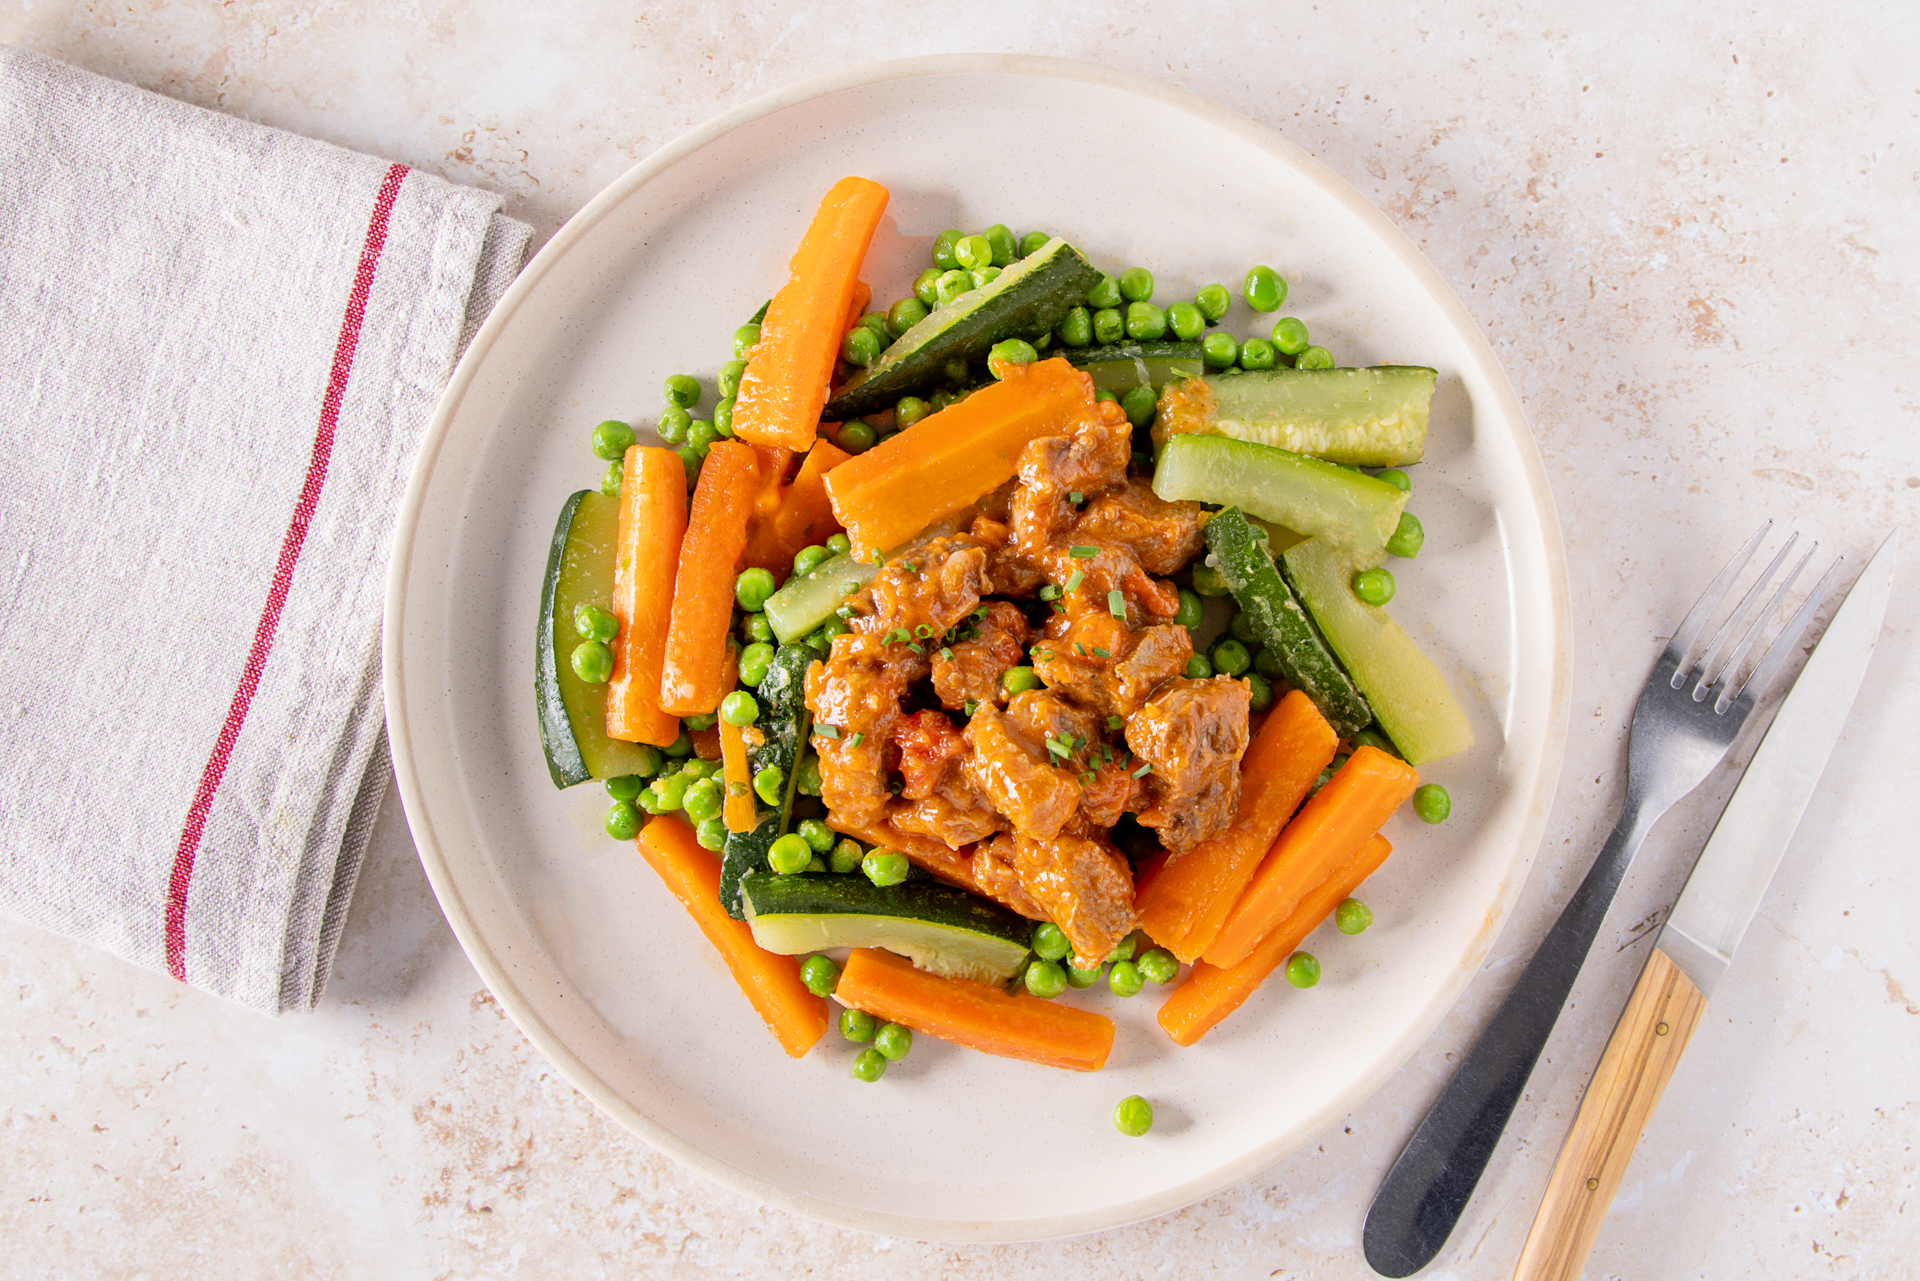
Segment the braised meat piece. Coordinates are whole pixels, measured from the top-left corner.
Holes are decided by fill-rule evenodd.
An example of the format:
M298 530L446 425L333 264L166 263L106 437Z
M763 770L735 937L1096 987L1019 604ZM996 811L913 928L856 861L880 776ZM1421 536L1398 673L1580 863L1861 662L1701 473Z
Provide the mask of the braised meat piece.
M1021 885L1014 865L1015 849L1013 837L1001 834L979 844L972 855L972 870L975 883L981 892L1029 919L1039 921L1048 919L1046 912Z
M1104 611L1087 610L1075 599L1066 613L1054 617L1044 631L1048 644L1035 646L1035 669L1049 687L1104 715L1131 716L1154 690L1183 671L1193 652L1189 632L1177 625L1150 625L1134 630Z
M1134 633L1131 646L1108 670L1107 695L1112 711L1125 718L1133 715L1153 692L1166 682L1182 674L1193 654L1191 635L1186 628L1173 624L1147 626Z
M965 778L1018 830L1046 840L1057 834L1078 807L1080 787L1071 775L1055 767L1041 745L1022 734L997 707L981 706L970 721L963 735L972 750L965 766Z
M1205 680L1178 678L1167 683L1126 723L1126 742L1136 756L1153 766L1146 780L1147 806L1137 811L1140 823L1158 830L1163 845L1176 856L1226 829L1232 820L1239 796L1239 763L1247 747L1249 690L1245 683L1222 675Z
M806 678L806 703L814 715L816 727L812 742L820 762L823 801L837 819L857 826L879 819L888 799L886 759L889 737L899 715L905 692L925 671L915 671L912 664L890 661L887 649L872 638L850 633L836 638L830 658L810 665ZM821 727L831 727L835 734L821 733Z
M1037 743L1057 767L1075 774L1082 772L1089 747L1098 741L1102 727L1102 717L1098 710L1067 699L1049 689L1022 691L1009 701L1005 717L1029 743Z
M898 718L888 735L898 754L898 768L903 780L901 795L908 800L917 801L932 796L950 768L964 758L966 747L962 734L944 714L930 709Z
M1144 571L1161 576L1172 574L1199 554L1204 546L1200 504L1188 501L1170 502L1159 498L1144 480L1134 479L1091 500L1075 525L1075 536L1085 541L1101 541L1128 547Z
M944 707L959 710L970 702L978 705L1005 701L999 682L1006 669L1020 664L1026 648L1030 630L1022 612L1008 601L994 600L984 606L986 616L979 621L975 636L950 646L947 657L936 657L931 670L934 688Z
M1132 872L1126 858L1108 842L1083 831L1065 831L1046 841L1018 831L1014 837L1014 867L1022 887L1072 942L1076 964L1089 969L1101 962L1138 922L1134 908Z
M867 587L854 596L853 631L884 637L892 635L903 649L911 642L925 647L964 619L994 587L987 575L987 550L965 533L934 538L893 558Z
M1142 794L1142 780L1133 779L1130 765L1117 757L1108 756L1092 764L1092 781L1083 783L1080 812L1088 824L1102 830L1110 828L1117 823L1122 815L1135 809Z
M1007 821L983 803L968 805L957 803L946 794L935 794L917 800L896 802L888 811L889 822L899 831L919 833L940 842L952 850L959 851L1004 829Z

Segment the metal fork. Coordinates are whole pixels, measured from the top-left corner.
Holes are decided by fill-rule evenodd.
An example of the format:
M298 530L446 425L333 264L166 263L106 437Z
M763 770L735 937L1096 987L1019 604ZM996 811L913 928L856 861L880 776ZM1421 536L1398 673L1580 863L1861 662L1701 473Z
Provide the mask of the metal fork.
M1652 826L1673 805L1696 788L1725 757L1731 744L1798 642L1822 596L1811 592L1744 682L1736 682L1738 668L1815 550L1811 546L1757 613L1751 608L1786 560L1798 536L1792 535L1702 650L1696 663L1689 654L1771 527L1768 521L1716 577L1670 639L1637 700L1629 737L1627 795L1615 828L1554 926L1387 1176L1370 1207L1363 1232L1364 1256L1378 1274L1407 1277L1433 1259L1464 1210L1531 1073L1621 881Z

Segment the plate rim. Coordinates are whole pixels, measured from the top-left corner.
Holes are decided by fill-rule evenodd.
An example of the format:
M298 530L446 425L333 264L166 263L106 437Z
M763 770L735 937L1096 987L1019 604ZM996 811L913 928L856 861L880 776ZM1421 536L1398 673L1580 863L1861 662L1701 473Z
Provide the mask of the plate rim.
M502 1009L572 1086L649 1145L724 1186L803 1217L876 1234L923 1240L981 1243L1056 1239L1119 1227L1164 1215L1220 1192L1284 1160L1308 1140L1277 1140L1160 1193L1089 1210L1026 1219L988 1221L931 1219L866 1209L808 1195L755 1176L711 1154L643 1114L569 1049L495 955L463 898L434 828L414 761L414 743L406 706L402 631L414 547L429 481L456 414L508 320L569 251L624 199L675 163L746 124L831 94L890 81L956 74L1007 74L1084 83L1140 96L1194 116L1280 159L1303 173L1364 224L1421 284L1463 341L1507 423L1518 426L1511 439L1540 526L1550 607L1547 631L1555 662L1549 687L1542 750L1513 862L1494 902L1491 923L1473 942L1481 955L1465 965L1349 1091L1348 1108L1372 1097L1455 1008L1508 921L1540 848L1561 775L1570 720L1569 591L1564 541L1543 460L1523 407L1478 322L1412 239L1338 173L1267 125L1179 87L1098 65L1032 54L931 54L869 63L797 81L732 107L680 135L624 171L563 224L517 275L461 355L422 438L397 516L386 582L382 638L382 688L394 774L413 843L442 912L473 967Z

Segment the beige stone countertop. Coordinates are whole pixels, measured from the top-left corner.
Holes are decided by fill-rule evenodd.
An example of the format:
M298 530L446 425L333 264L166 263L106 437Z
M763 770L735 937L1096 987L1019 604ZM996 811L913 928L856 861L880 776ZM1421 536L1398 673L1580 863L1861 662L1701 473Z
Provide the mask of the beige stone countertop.
M1483 327L1525 404L1559 506L1571 581L1572 731L1546 840L1513 916L1468 996L1382 1090L1293 1156L1233 1189L1160 1219L1072 1240L997 1246L939 1245L861 1235L770 1210L682 1168L599 1114L529 1044L488 995L439 913L393 796L379 820L327 995L316 1013L271 1021L58 938L0 922L0 1275L22 1277L385 1277L1366 1278L1359 1227L1384 1171L1583 873L1621 802L1626 721L1657 641L1762 510L1792 518L1854 556L1899 526L1910 549L1866 690L1785 862L1635 1156L1586 1274L1647 1280L1912 1276L1920 1253L1920 916L1914 812L1920 801L1920 423L1920 11L1900 6L1423 4L733 4L421 0L312 5L282 0L8 0L0 38L154 90L497 190L542 239L631 164L716 113L796 80L865 62L925 53L1002 50L1095 62L1201 94L1279 131L1354 184L1415 239ZM1468 1217L1425 1276L1508 1277L1574 1104L1729 780L1720 775L1658 829L1633 868ZM139 806L138 762L103 763L103 801Z

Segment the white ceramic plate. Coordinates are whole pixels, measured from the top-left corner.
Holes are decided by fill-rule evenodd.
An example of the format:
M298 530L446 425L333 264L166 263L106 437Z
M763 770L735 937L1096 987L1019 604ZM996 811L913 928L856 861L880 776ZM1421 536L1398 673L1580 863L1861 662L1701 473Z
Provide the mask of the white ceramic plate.
M385 626L386 698L393 755L412 832L441 905L470 958L506 1010L579 1089L651 1143L726 1184L804 1215L873 1231L930 1239L1011 1240L1072 1235L1161 1214L1231 1185L1287 1155L1374 1091L1428 1036L1478 968L1522 883L1549 809L1567 721L1566 573L1545 477L1513 392L1472 320L1414 245L1343 181L1267 129L1183 93L1078 64L984 55L893 62L807 83L731 111L639 164L579 213L524 271L460 362L416 466L396 542ZM1326 967L1319 988L1303 994L1276 980L1193 1049L1178 1049L1155 1026L1156 994L1092 1000L1120 1024L1109 1067L1082 1075L997 1059L925 1039L877 1085L856 1081L835 1033L801 1061L786 1059L690 922L633 851L597 831L605 795L593 785L556 793L542 762L531 694L536 603L553 522L567 493L598 483L587 431L602 418L652 421L667 373L698 372L710 383L735 327L784 280L786 260L826 187L848 172L875 178L893 194L865 274L880 304L905 294L936 232L998 223L1060 232L1106 268L1150 265L1166 301L1265 261L1292 282L1288 306L1344 364L1419 363L1441 370L1426 463L1416 469L1412 507L1426 523L1426 551L1400 566L1395 613L1436 658L1469 711L1480 745L1427 771L1453 792L1455 817L1438 829L1394 819L1395 856L1364 888L1377 924L1354 939L1324 929L1308 943ZM1131 1093L1153 1099L1159 1119L1148 1138L1122 1138L1108 1118ZM1258 319L1238 302L1227 324L1250 337Z

